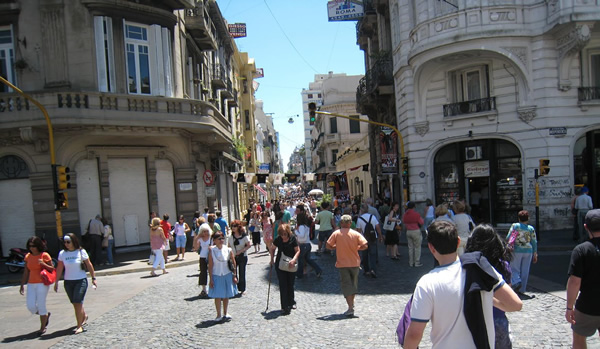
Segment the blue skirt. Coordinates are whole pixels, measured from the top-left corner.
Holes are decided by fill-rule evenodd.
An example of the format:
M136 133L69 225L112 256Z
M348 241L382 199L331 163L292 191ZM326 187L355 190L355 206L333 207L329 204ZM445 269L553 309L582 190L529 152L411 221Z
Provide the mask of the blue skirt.
M222 276L212 275L214 287L209 287L208 296L211 298L231 298L238 294L237 285L233 283L233 277L232 273L230 273Z

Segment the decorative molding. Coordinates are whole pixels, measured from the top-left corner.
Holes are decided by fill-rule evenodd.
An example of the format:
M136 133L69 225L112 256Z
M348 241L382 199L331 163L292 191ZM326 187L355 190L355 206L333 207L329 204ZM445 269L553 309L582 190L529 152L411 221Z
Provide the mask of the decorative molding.
M20 127L19 130L21 139L26 143L33 143L38 139L37 135L35 131L32 127Z
M506 9L508 10L498 11L491 11L489 15L490 21L493 22L515 22L517 17L516 15L516 11L513 9Z
M429 130L429 122L427 121L423 121L425 122L419 122L414 124L415 129L418 135L419 134L422 138Z
M548 18L559 11L559 0L546 0L548 12Z
M526 68L528 66L527 62L528 60L528 56L527 47L500 47L503 49L508 52L513 56L517 57Z
M556 46L558 53L558 76L558 89L562 91L568 91L571 87L572 84L570 74L571 62L581 50L584 47L588 44L591 38L591 30L593 27L593 23L579 23L568 26L566 30L560 32L556 40Z
M520 119L527 123L531 122L537 115L537 106L527 106L525 107L521 107L517 108L517 112Z
M458 16L452 16L454 17L447 18L441 19L443 20L438 21L434 24L434 28L436 32L441 32L446 30L453 29L457 27L459 23L458 18Z

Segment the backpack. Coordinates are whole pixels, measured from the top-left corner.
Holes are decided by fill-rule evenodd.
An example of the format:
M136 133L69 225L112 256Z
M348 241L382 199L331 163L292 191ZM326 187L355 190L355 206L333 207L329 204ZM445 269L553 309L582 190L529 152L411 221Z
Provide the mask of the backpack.
M398 342L401 346L404 346L405 336L411 321L410 313L413 297L412 295L405 307L404 312L398 324L396 331Z
M377 237L376 232L374 227L371 223L371 218L372 220L373 215L371 215L368 222L362 217L359 218L364 221L366 224L363 234L367 241L369 242L373 242L377 240Z

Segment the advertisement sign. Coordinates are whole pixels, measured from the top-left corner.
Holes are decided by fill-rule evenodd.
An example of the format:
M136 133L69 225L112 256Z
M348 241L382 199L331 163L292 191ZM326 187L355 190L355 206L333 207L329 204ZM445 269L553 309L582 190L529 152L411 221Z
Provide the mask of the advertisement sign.
M364 13L363 2L361 1L345 0L334 0L328 2L328 21L346 21L357 20L363 17Z
M489 177L489 161L480 161L464 162L464 172L466 178L485 177Z
M270 164L268 163L262 163L259 165L258 172L258 173L265 174L265 173L269 173L270 169Z
M398 136L395 131L390 128L386 127L381 127L380 134L380 140L382 163L382 173L387 174L391 173L396 175L398 172L398 156L397 152L398 146Z
M233 24L228 24L228 29L229 33L232 38L239 38L246 37L246 23L237 23Z
M259 78L263 78L264 76L264 69L262 68L257 68L254 74L254 77L255 79Z

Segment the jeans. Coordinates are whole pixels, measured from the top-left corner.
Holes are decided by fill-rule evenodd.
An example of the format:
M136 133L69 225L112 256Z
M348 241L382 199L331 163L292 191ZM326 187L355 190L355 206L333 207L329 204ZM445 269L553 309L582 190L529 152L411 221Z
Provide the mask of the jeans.
M370 271L376 272L377 266L377 242L373 241L368 243L368 249L361 251L361 261L365 272L372 272Z
M280 297L280 301L282 310L290 310L295 303L294 294L295 273L283 271L278 268L276 263L275 266L279 282Z
M113 255L114 239L110 239L108 240L107 255L107 263L112 264L114 263Z
M512 285L514 286L520 283L522 285L516 291L526 292L526 289L533 253L514 253L513 259L510 263L511 268L512 272Z
M421 251L422 235L420 230L407 230L407 235L406 233L408 243L409 261L409 265L412 266L420 264Z
M238 270L238 282L237 287L239 292L241 293L245 291L246 287L246 268L248 260L248 257L243 255L239 255L241 256L236 256L235 260L236 262L236 266Z
M300 253L298 261L298 269L295 275L299 278L303 277L305 263L309 264L313 268L317 274L321 273L322 269L320 267L316 262L316 261L311 258L311 251L312 247L311 243L303 243L299 245L300 249Z

